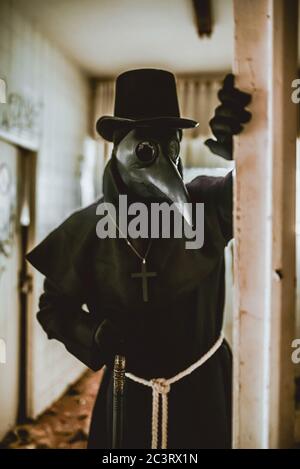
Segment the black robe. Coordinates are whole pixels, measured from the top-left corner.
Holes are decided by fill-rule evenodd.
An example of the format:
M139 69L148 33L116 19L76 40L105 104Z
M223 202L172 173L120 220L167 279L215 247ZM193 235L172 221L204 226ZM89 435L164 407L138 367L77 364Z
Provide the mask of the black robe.
M158 273L156 277L149 280L149 303L143 302L141 280L131 278L131 273L141 271L141 261L131 250L123 239L99 239L96 235L96 224L99 220L96 210L99 201L74 213L26 256L30 263L46 276L45 290L40 299L40 310L36 316L49 337L60 340L71 353L93 370L98 370L104 365L104 375L93 412L88 448L111 448L112 394L112 369L113 357L97 346L94 338L96 329L106 318L116 320L113 312L117 311L124 322L132 325L130 342L126 350L127 371L148 379L158 377L170 378L199 359L216 342L222 328L224 301L224 248L232 236L232 176L230 172L226 177L199 176L186 186L193 202L204 202L205 224L204 246L197 250L186 250L184 239L154 239L147 261L147 269ZM225 340L219 350L202 366L172 386L169 395L168 449L231 448L231 351ZM152 389L126 379L124 448L151 448ZM112 194L104 194L105 200L110 200L117 195L111 185ZM82 309L83 304L87 305L89 314ZM111 172L109 162L106 171Z

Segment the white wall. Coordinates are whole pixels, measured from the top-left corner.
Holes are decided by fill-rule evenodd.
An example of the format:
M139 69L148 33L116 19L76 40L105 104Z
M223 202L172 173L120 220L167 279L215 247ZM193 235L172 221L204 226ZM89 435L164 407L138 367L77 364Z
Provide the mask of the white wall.
M28 22L18 11L12 0L0 0L0 77L6 80L9 92L29 93L36 99L41 100L43 104L41 128L42 136L37 157L36 232L36 242L42 240L46 234L64 219L79 204L79 182L77 160L82 151L83 140L87 134L89 94L88 82L78 69L51 43L42 36L37 26ZM82 364L70 355L61 344L55 341L49 341L35 318L38 297L41 292L42 278L38 273L35 278L34 301L31 341L32 362L31 371L30 413L33 416L39 413L63 392L67 384L77 378L84 368Z

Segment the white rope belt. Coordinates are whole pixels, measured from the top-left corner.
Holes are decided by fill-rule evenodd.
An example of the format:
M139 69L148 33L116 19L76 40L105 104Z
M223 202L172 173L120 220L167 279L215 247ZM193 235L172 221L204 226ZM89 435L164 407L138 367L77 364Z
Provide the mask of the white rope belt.
M161 395L162 407L161 430L161 449L167 449L168 425L168 394L171 388L171 385L188 375L205 363L219 348L223 342L224 336L222 332L221 335L212 347L197 361L187 368L176 375L168 379L162 378L155 378L148 380L137 376L129 372L124 373L126 377L136 382L152 388L152 440L151 449L157 449L158 445L158 429L160 409L160 397Z

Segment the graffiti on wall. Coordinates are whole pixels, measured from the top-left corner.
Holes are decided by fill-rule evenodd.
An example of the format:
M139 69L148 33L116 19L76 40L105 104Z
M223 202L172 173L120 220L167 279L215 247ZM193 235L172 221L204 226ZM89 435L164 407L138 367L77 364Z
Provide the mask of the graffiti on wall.
M41 111L42 105L29 97L16 93L8 94L6 103L0 105L0 129L13 134L35 140L40 134Z
M3 162L0 166L0 278L5 269L4 264L5 258L10 257L12 248L15 229L16 213L16 199L15 186L12 182L12 177L9 166Z

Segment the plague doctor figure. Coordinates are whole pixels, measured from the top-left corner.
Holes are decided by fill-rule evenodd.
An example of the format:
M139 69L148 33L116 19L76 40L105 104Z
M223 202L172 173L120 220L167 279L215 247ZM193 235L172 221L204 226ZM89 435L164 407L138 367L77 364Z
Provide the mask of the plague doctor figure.
M104 367L103 378L93 411L88 448L111 448L113 365L116 353L126 356L126 388L124 404L124 427L123 448L231 448L231 351L222 333L224 298L224 248L232 236L232 172L223 177L198 176L185 186L183 179L180 146L182 132L197 125L195 121L180 117L174 76L170 72L154 69L139 69L126 72L117 77L114 116L102 116L97 123L97 130L103 138L114 143L112 154L105 168L103 179L103 198L90 206L74 213L27 255L27 260L45 276L44 291L40 298L38 319L50 339L60 340L68 351L94 371ZM204 203L204 245L199 249L185 249L185 239L176 237L151 239L122 237L99 239L95 233L99 218L95 210L101 201L114 204L118 213L119 194L126 194L130 203L143 202L148 205L154 202L183 203ZM232 136L242 131L242 124L250 120L251 114L244 109L250 103L250 96L234 88L234 76L228 75L219 94L220 103L210 124L215 138L205 142L211 151L227 159L232 159ZM188 223L193 222L182 212Z

